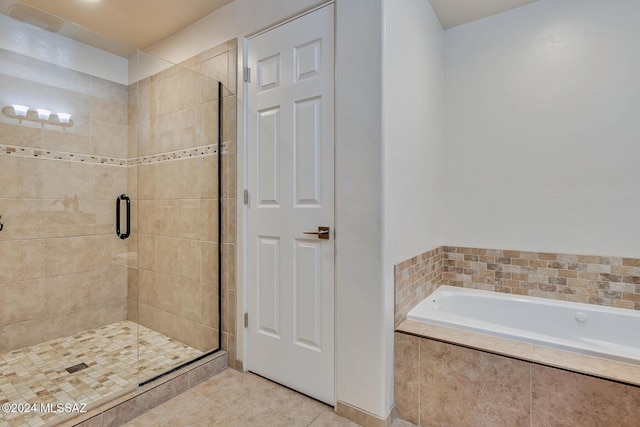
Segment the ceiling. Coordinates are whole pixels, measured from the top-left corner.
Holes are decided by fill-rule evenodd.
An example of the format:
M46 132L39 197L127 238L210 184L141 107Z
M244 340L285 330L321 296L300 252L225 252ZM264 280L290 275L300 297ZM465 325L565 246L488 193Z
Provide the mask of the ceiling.
M460 25L510 10L528 4L533 3L539 0L429 0L443 28L446 29Z
M144 49L170 36L216 10L232 2L233 0L6 0L0 0L0 12L35 24L55 32L70 32L56 16L84 27L133 47ZM446 29L531 3L538 0L429 0L444 29ZM48 13L42 13L32 8L38 9Z

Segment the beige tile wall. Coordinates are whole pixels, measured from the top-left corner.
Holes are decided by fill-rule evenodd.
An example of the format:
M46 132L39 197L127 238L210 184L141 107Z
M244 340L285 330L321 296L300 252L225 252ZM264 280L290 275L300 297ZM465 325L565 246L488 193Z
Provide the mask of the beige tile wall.
M640 310L640 259L632 258L518 251L444 246L395 265L395 326L405 319L409 310L440 285L447 285L593 304Z
M0 353L126 319L127 290L126 245L113 234L114 198L127 188L127 169L123 162L127 155L127 87L9 52L0 49L0 107L15 103L72 113L74 125L66 129L15 120L0 114L0 213L4 228L0 235Z
M10 350L108 323L129 318L203 350L217 347L218 281L217 152L209 151L217 142L217 85L211 78L224 82L223 153L223 234L222 238L223 268L223 346L235 361L235 72L237 50L233 40L201 54L179 67L172 67L129 88L1 50L0 58L20 65L0 73L2 105L20 103L57 110L55 99L73 116L74 126L64 130L0 116L0 214L6 227L0 235L0 291L7 308L0 311L0 351ZM132 198L133 234L124 242L113 234L115 198L124 191ZM15 73L13 69L28 69L29 79Z
M640 391L638 387L480 351L416 336L395 332L395 398L399 417L418 426L435 426L450 425L463 426L486 425L531 426L598 426L602 425L635 426L640 416Z
M129 87L129 106L137 112L129 115L132 126L137 126L136 144L130 144L129 153L136 153L140 164L137 168L137 176L130 176L131 193L136 195L135 209L138 216L128 250L138 253L138 268L129 268L129 318L204 351L218 347L218 217L218 152L202 150L192 156L188 153L196 147L216 147L218 136L217 118L218 110L217 79L229 85L229 62L235 62L236 48L225 43L180 66L172 67ZM224 96L223 139L223 264L235 269L235 214L229 206L235 207L235 96L228 89ZM230 322L235 319L235 295L235 281L228 268L223 268L223 350L235 350L235 327ZM233 72L233 93L235 93L235 72ZM229 351L232 362L236 351Z
M237 42L235 38L206 51L182 63L181 65L210 77L224 84L223 95L222 138L224 145L222 161L222 193L223 201L222 224L222 317L222 349L229 353L229 367L240 369L240 364L237 360L236 343L236 279L235 274L236 252L236 142L236 129L237 81L236 77L237 51Z
M235 360L235 261L236 69L237 48L234 40L196 56L179 67L174 67L126 87L0 50L0 58L19 64L15 69L29 69L29 80L7 68L0 75L2 106L14 103L34 104L34 97L42 101L40 106L57 111L49 102L57 99L73 117L74 125L66 130L13 120L0 114L0 214L6 226L0 237L0 295L6 296L0 316L0 352L17 348L120 320L129 318L203 350L218 347L217 248L217 152L208 151L217 141L217 85L212 79L220 80L225 86L223 102L223 264L223 348L229 351L233 367ZM133 234L125 243L113 234L115 197L126 191L132 199Z

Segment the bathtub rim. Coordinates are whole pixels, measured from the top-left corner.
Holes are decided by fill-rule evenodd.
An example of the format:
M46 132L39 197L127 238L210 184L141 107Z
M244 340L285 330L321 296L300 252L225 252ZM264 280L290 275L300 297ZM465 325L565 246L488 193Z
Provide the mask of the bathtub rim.
M623 310L628 314L635 317L640 317L640 311L627 308L606 306L573 301L560 300L533 296L499 292L495 291L447 285L441 285L408 311L409 313L421 304L425 300L437 292L464 293L468 293L481 296L484 295L497 299L516 299L531 302L535 304L539 304L564 307L567 304L591 311L607 313Z
M640 311L568 301L562 301L530 296L507 294L491 291L442 285L421 301L409 311L406 319L461 330L465 330L487 336L494 336L518 342L522 341L543 347L547 347L559 349L574 353L590 355L604 359L615 360L631 364L640 365L640 349L633 348L629 350L610 348L600 345L587 343L550 335L518 329L504 325L471 319L457 314L433 309L433 303L429 301L432 297L439 298L458 295L472 295L476 298L491 300L510 300L523 301L531 305L559 307L573 311L595 312L627 316L640 319Z

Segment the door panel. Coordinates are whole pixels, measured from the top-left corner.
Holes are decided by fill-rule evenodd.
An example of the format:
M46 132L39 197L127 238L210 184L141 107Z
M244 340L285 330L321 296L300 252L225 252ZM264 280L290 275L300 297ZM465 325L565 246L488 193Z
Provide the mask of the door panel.
M268 206L279 206L279 195L280 169L279 132L280 112L280 108L272 108L258 112L257 138L256 143L258 162L258 179L257 183L258 195L258 199L261 207Z
M258 331L277 339L281 338L280 337L280 278L279 270L280 264L280 242L278 238L258 237L258 244L257 298L259 303L257 317L259 320Z
M294 144L295 159L294 168L294 180L296 199L296 207L305 206L320 206L321 202L322 185L321 172L322 137L321 132L321 98L317 97L310 99L296 102L294 109L294 133L295 137Z
M330 404L334 404L334 245L332 233L326 240L305 232L316 232L319 226L334 228L334 144L333 101L334 79L333 44L333 6L329 5L248 40L248 63L254 77L247 85L247 177L251 203L247 209L248 228L247 263L249 318L247 366L252 371Z
M319 39L294 48L294 57L296 81L319 76L321 72L320 68L322 53L322 39Z
M279 68L280 61L280 55L275 55L264 59L257 61L256 69L258 76L258 90L262 92L279 87L280 67Z
M294 264L295 268L293 289L295 302L294 309L294 340L295 344L317 351L322 351L322 271L317 267L322 265L322 243L315 241L296 239L295 258Z

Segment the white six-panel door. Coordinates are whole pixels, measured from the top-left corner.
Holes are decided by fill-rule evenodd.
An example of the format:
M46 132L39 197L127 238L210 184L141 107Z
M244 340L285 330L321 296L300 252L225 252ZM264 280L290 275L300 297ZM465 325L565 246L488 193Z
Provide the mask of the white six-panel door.
M247 342L247 364L249 370L330 404L334 404L334 114L334 6L329 5L252 38L248 42L248 65L250 69L250 81L247 85L247 170L249 196L247 246L247 283L249 319ZM304 232L318 230L318 226L331 227L328 241Z

